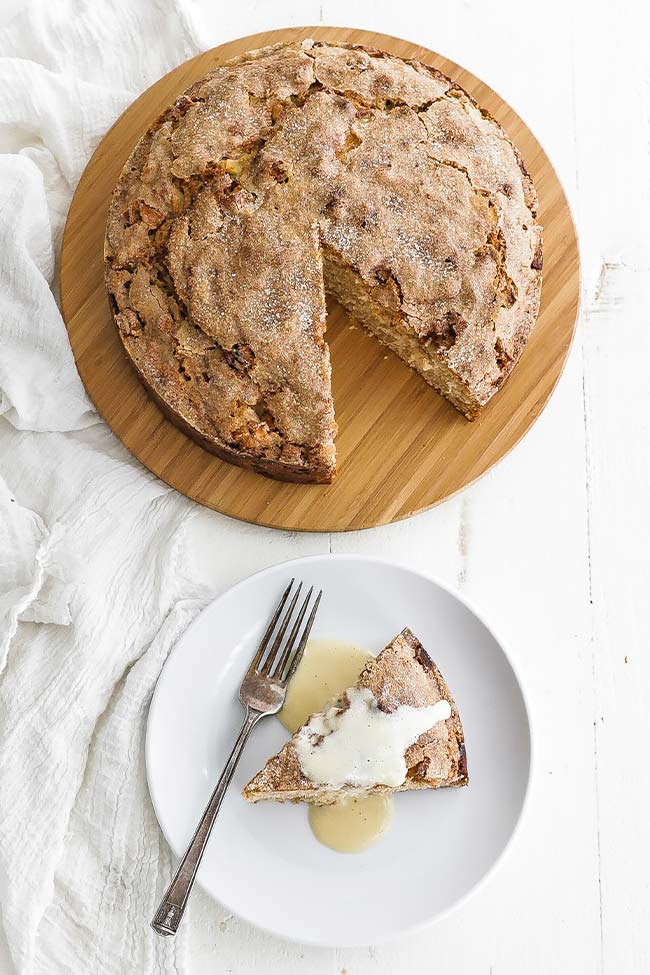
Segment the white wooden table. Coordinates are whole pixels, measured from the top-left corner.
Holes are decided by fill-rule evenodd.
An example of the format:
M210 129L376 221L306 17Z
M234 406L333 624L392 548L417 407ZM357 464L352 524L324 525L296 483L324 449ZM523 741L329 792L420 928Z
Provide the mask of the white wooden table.
M537 756L531 799L522 830L501 869L467 905L427 931L393 945L364 949L319 950L283 943L230 916L197 891L191 910L193 975L233 972L375 975L404 972L517 975L606 972L627 975L650 971L650 841L648 837L649 766L646 757L650 672L649 580L650 384L650 309L650 34L635 4L459 0L455 3L318 0L277 0L267 5L250 0L215 7L211 0L196 0L196 16L213 21L213 43L272 27L305 23L359 26L407 37L447 55L480 76L516 108L543 143L565 184L579 229L583 261L582 310L577 337L564 375L546 411L522 444L492 472L458 498L408 522L355 534L305 535L276 532L234 522L205 509L196 521L197 556L204 571L223 588L264 565L300 555L323 552L364 552L408 563L463 589L503 634L522 672L532 705ZM0 945L0 972L11 971Z

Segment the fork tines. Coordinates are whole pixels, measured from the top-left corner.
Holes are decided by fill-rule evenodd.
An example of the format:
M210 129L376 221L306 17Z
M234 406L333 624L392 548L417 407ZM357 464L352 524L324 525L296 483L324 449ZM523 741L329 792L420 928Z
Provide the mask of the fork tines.
M291 579L268 626L249 669L249 673L255 672L282 683L288 682L293 675L302 657L323 592L319 591L314 600L306 624L302 626L314 591L312 585L302 603L286 640L285 635L288 629L302 589L302 582L299 583L283 616L282 615L294 585L295 579ZM275 632L275 637L268 647Z

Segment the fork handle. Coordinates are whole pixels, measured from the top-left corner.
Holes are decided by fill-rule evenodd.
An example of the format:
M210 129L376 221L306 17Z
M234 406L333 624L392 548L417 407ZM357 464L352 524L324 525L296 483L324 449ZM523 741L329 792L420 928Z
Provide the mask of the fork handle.
M246 742L253 728L262 715L258 712L248 710L241 730L218 782L206 807L190 843L168 888L164 895L151 923L152 928L161 936L174 936L178 929L204 852L223 799L231 780Z

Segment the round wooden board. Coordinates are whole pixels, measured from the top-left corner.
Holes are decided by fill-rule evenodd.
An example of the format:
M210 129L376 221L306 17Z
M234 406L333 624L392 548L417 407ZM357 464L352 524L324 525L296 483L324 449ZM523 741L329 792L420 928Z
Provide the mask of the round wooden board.
M154 84L124 112L96 149L77 187L67 219L61 255L61 304L80 375L97 409L126 447L150 470L182 493L227 515L266 526L295 530L330 531L354 530L392 522L424 510L453 495L487 471L519 441L540 414L561 374L574 332L579 298L579 261L576 234L565 194L543 149L518 116L494 91L458 65L423 47L391 36L348 28L306 27L265 32L229 42L181 65ZM329 303L327 339L331 350L334 398L339 431L337 439L338 475L331 485L298 485L278 482L222 462L198 446L168 421L147 395L122 350L109 309L103 281L103 242L109 197L129 152L153 120L191 83L223 61L252 48L309 37L332 42L359 43L436 66L469 91L500 123L521 152L539 194L539 218L544 228L544 277L541 312L525 353L509 380L476 422L469 423L419 377L360 327L355 327L335 301Z

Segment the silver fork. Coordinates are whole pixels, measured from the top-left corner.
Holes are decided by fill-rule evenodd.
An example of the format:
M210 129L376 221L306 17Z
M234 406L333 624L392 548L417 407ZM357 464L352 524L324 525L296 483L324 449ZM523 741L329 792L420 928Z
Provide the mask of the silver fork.
M286 641L285 637L302 588L299 584L281 621L269 650L269 645L294 583L293 578L282 596L240 687L239 698L245 709L244 723L224 769L174 877L154 915L151 925L159 935L173 936L180 925L197 872L221 804L251 731L261 718L277 713L284 703L288 685L302 657L322 595L321 590L315 598L308 618L301 633L301 629L313 592L312 586L303 602Z

